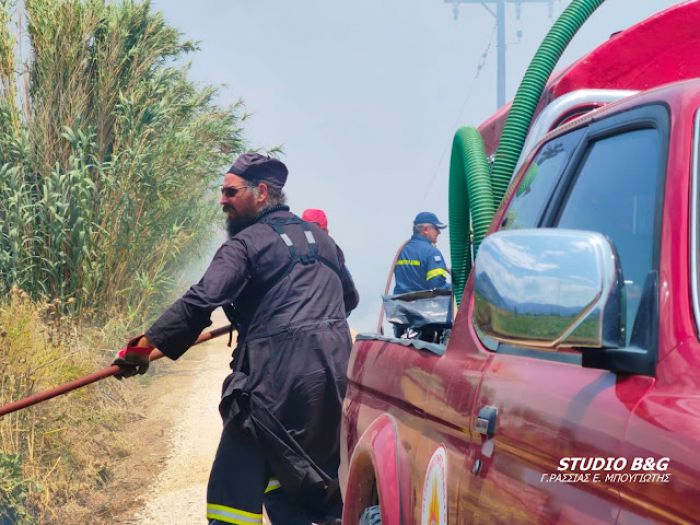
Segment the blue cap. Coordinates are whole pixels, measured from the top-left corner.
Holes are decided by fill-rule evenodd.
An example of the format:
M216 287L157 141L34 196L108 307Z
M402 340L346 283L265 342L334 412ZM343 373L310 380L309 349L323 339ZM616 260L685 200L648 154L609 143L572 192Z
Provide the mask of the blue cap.
M442 223L438 218L437 215L431 212L420 212L415 218L414 225L421 224L432 224L439 229L443 229L447 227L447 224Z

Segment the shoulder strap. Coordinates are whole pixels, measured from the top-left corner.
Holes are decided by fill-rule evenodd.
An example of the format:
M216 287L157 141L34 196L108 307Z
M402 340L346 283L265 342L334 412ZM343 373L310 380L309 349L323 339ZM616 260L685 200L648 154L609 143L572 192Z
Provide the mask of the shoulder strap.
M290 255L290 262L280 270L263 286L257 290L260 300L283 279L288 276L297 264L309 265L319 262L332 269L342 282L342 274L338 264L334 264L319 253L319 248L313 233L307 222L293 216L288 218L265 218L259 222L268 225L280 238L288 248ZM290 225L300 224L304 232L305 247L298 247L284 229ZM229 311L233 313L237 308L236 304L229 305ZM254 309L260 306L258 302Z

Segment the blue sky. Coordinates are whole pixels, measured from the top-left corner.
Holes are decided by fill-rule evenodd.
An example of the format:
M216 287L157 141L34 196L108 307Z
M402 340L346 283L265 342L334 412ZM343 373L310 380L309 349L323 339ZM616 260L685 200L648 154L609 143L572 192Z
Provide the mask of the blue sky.
M282 145L290 174L286 189L292 210L298 213L311 206L327 210L331 234L344 250L361 296L361 305L351 318L351 326L363 332L374 328L390 263L398 246L409 237L413 216L428 209L447 222L447 189L450 150L453 134L460 125L477 125L496 110L496 45L494 17L480 5L462 5L455 21L452 6L440 0L299 0L292 2L277 0L156 0L152 5L189 39L199 41L200 51L191 56L191 79L220 87L219 103L226 106L242 98L251 116L244 129L251 147L266 148ZM597 46L611 34L678 2L666 0L608 0L591 18L575 38L558 66L563 67ZM507 7L507 100L512 98L528 63L552 22L547 4L522 4L520 21L512 4ZM444 233L438 244L449 261L449 232ZM556 17L569 2L552 1L552 15Z

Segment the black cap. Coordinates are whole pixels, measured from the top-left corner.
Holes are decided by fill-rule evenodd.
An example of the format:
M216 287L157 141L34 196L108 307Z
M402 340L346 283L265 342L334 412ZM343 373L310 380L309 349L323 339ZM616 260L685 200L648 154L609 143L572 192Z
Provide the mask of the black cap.
M228 171L245 179L252 182L265 182L272 186L283 187L287 179L288 171L284 163L274 158L254 152L247 152L240 155L235 161Z

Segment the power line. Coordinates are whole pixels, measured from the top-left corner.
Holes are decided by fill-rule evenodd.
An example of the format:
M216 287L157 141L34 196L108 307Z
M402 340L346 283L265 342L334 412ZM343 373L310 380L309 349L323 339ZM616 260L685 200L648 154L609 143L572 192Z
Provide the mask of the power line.
M522 4L527 3L544 3L548 4L550 18L552 17L554 0L444 0L444 2L452 5L454 18L458 18L460 4L479 4L487 10L496 20L498 45L497 82L497 107L502 107L505 103L506 95L505 91L506 79L506 42L505 38L506 26L506 5L511 4L515 5L516 13L516 18L520 20ZM522 30L518 29L518 37L522 37ZM490 6L490 4L495 4L495 12Z
M494 36L496 32L496 25L494 25L487 44L480 57L480 60L475 69L475 73L467 90L467 93L454 122L451 128L455 129L461 121L463 112L471 98L476 82L482 70L485 66L488 60L489 53L492 46ZM428 187L423 196L422 204L425 203L427 198L431 191L441 167L447 151L451 146L450 142L443 150L438 163L435 169Z

